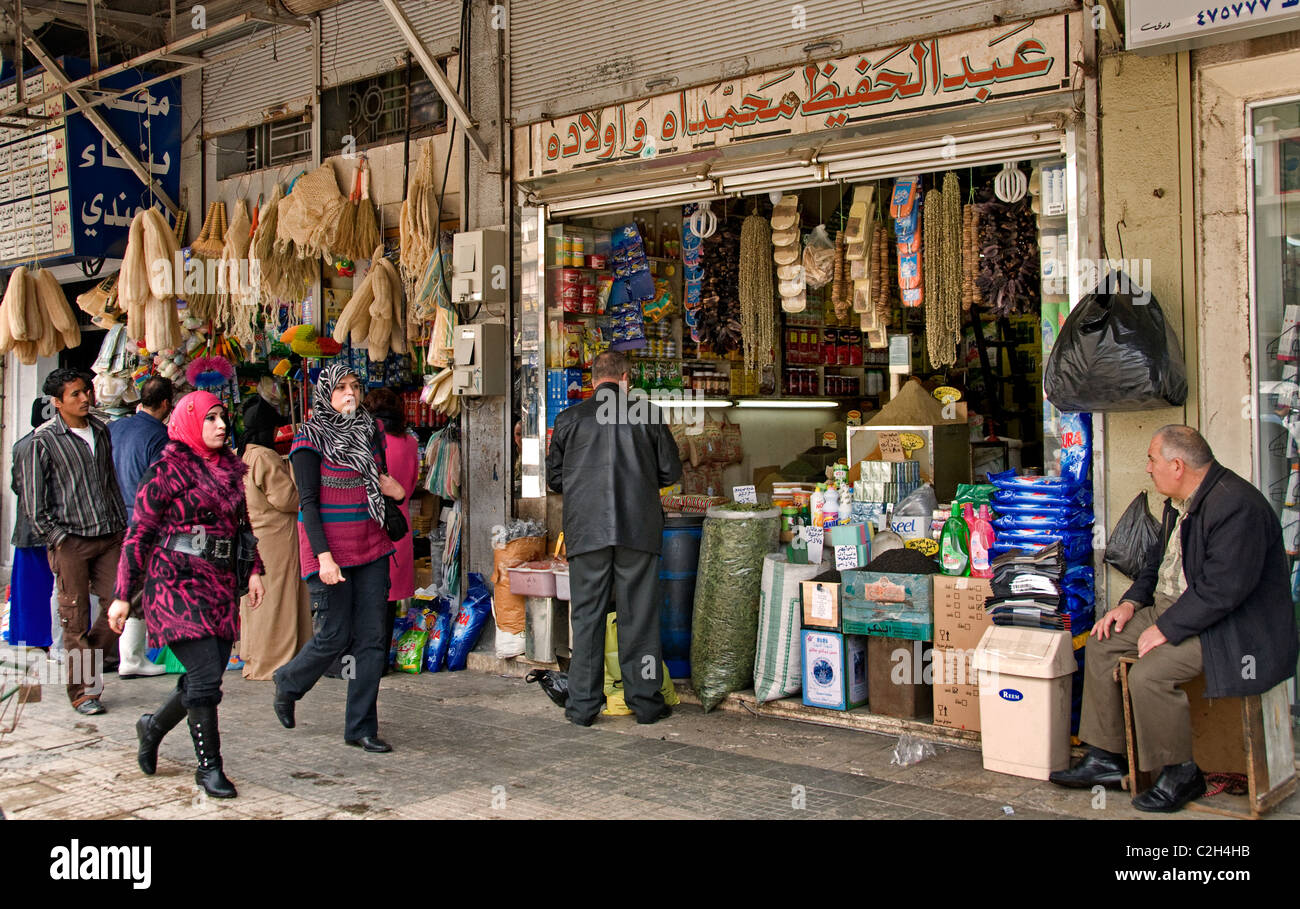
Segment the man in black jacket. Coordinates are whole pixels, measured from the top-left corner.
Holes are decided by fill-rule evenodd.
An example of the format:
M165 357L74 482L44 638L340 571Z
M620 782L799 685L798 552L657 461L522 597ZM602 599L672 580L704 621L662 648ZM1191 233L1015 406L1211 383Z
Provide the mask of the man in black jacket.
M1120 655L1139 656L1129 675L1140 768L1145 771L1162 770L1155 786L1133 799L1134 806L1145 811L1173 812L1206 792L1203 775L1193 760L1188 699L1178 686L1204 673L1206 698L1260 695L1293 676L1300 650L1280 523L1269 502L1252 484L1216 462L1203 436L1187 426L1171 425L1158 430L1149 447L1147 469L1158 492L1167 496L1161 533L1140 574L1119 603L1095 625L1085 661L1086 678L1079 736L1091 748L1077 767L1052 774L1051 781L1070 787L1116 786L1127 770L1120 689L1112 677Z
M663 521L659 490L675 482L682 473L676 445L657 408L642 398L628 400L629 362L624 354L610 350L597 356L592 367L593 397L558 414L547 455L547 486L564 496L563 523L570 570L572 647L566 716L577 725L590 727L601 707L603 682L605 618L613 592L618 614L618 647L626 705L644 725L671 714L660 691L663 682L659 606L656 596Z

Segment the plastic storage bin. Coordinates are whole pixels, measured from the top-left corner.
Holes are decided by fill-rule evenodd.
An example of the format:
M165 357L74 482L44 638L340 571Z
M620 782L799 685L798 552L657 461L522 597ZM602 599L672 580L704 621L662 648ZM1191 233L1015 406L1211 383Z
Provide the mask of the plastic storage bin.
M525 565L509 568L510 593L527 597L556 597L556 580L552 569L544 563L526 563Z

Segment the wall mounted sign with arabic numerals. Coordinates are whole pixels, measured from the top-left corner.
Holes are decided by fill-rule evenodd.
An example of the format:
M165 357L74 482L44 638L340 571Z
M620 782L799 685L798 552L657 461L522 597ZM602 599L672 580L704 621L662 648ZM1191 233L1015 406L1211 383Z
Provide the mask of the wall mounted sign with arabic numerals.
M1073 66L1071 44L1081 34L1082 20L1077 13L1009 23L993 28L926 39L688 89L517 128L515 173L532 178L638 157L652 144L657 158L688 152L701 146L723 146L749 138L809 134L909 112L983 104L998 97L1068 90Z
M28 109L28 113L42 117L25 128L17 118L0 126L0 268L36 259L48 265L62 259L120 257L125 249L129 226L136 212L150 202L146 188L109 143L81 113L73 112L66 96L58 95ZM180 194L180 85L177 79L163 81L138 92L127 92L142 80L138 73L129 71L101 80L101 87L126 93L97 107L125 145L151 172L172 199ZM26 71L26 92L29 97L56 88L58 83L39 67ZM6 58L0 71L0 105L18 101L12 62ZM58 60L71 80L90 73L89 63L71 57Z
M1125 9L1126 47L1132 51L1162 54L1300 29L1300 4L1292 0L1236 0L1215 4L1210 0L1191 2L1184 0L1127 0Z

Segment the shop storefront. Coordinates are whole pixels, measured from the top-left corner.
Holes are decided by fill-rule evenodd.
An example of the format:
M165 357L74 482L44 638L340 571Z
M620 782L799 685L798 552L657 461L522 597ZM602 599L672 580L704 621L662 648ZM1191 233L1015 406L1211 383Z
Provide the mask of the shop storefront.
M1059 15L892 45L628 102L516 129L514 170L521 189L521 290L516 355L521 375L519 505L559 526L559 502L545 490L545 456L556 413L591 394L590 361L601 348L623 349L632 358L632 379L671 424L686 468L681 488L666 491L665 506L686 512L752 495L761 503L787 504L826 483L846 523L908 524L909 548L933 554L942 518L965 490L1013 467L1060 477L1062 447L1085 445L1100 473L1101 425L1083 442L1042 395L1042 367L1069 308L1088 291L1093 167L1081 109L1095 82L1076 66L1089 40L1078 15ZM918 481L932 484L938 503L920 521L891 521L884 513L901 508ZM1073 624L1079 636L1091 625L1092 589ZM622 284L643 284L640 306L629 305ZM848 475L837 488L831 465L838 460ZM1078 560L1091 564L1091 542Z

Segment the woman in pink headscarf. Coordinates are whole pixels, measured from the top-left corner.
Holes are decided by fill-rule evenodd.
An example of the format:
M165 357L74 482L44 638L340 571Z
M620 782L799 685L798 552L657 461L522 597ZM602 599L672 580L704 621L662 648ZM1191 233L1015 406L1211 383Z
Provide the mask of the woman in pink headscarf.
M141 481L134 505L134 521L122 545L114 604L110 608L110 625L117 629L126 621L131 597L143 588L142 606L151 644L167 644L186 668L175 689L156 713L143 715L137 723L139 765L145 774L155 773L158 748L163 736L187 715L198 763L195 780L211 797L234 798L237 791L223 773L217 715L223 673L239 629L239 603L236 558L239 529L247 520L243 477L247 468L227 445L225 410L219 399L207 391L195 391L178 401L169 422L169 444ZM248 581L250 604L255 608L264 596L260 556Z

